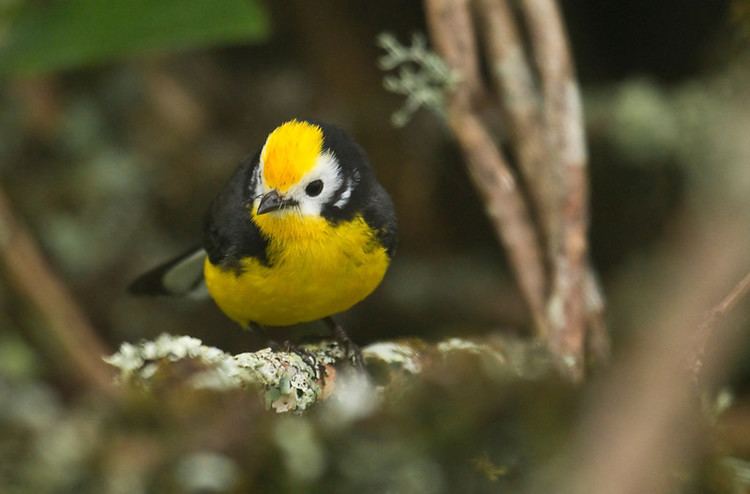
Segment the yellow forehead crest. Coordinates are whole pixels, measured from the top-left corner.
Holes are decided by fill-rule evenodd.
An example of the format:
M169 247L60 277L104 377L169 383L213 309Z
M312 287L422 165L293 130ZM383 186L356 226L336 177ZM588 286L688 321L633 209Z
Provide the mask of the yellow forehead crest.
M323 132L319 126L295 120L291 120L277 127L268 137L262 151L261 158L263 165L263 178L268 187L284 192L300 181L303 176L313 168L318 157L322 151L323 141Z

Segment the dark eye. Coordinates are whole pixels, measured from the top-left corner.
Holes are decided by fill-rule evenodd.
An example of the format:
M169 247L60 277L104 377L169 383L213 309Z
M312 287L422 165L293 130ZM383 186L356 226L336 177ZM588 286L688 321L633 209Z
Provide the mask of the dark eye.
M311 182L306 186L305 191L307 195L313 197L318 196L322 192L323 188L323 181L318 179Z

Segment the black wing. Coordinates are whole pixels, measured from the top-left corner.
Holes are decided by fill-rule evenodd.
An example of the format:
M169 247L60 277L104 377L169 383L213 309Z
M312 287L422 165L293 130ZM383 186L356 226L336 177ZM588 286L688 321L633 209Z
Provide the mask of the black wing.
M203 297L206 293L203 275L203 267L207 253L202 247L194 247L173 259L150 270L139 277L129 286L129 292L138 295L155 295L178 296Z
M368 201L363 211L363 217L366 223L375 230L379 241L385 248L388 256L392 258L395 253L397 246L397 222L394 207L390 197L382 186L378 182L373 182L371 192L368 197Z
M145 295L163 295L201 297L207 295L203 275L203 267L206 257L214 264L230 269L240 269L240 260L247 257L255 257L266 263L266 241L251 219L249 208L252 201L258 158L258 154L242 161L232 176L212 203L206 218L202 246L195 247L171 260L158 266L142 275L130 285L129 290L132 294Z
M230 269L240 270L240 260L249 257L254 257L267 264L266 251L267 241L251 218L250 208L252 204L257 176L259 153L241 162L237 169L219 194L212 203L205 222L203 243L211 263Z

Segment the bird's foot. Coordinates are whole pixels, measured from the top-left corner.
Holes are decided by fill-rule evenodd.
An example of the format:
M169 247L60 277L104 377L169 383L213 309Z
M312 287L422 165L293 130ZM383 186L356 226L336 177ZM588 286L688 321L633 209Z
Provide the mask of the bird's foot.
M318 373L321 366L315 354L312 352L286 339L275 351L282 351L288 353L293 353L299 356L303 362Z
M348 339L344 341L339 341L339 344L344 347L345 353L345 357L348 362L354 369L359 370L365 370L364 359L360 347L351 340Z
M259 339L262 343L264 345L269 348L274 352L282 351L282 346L277 341L270 337L266 329L262 325L252 322L248 324L247 329Z
M324 318L324 321L329 327L337 343L344 348L345 354L345 358L354 369L363 371L365 369L363 356L360 348L351 339L346 332L343 327L336 322L330 317Z

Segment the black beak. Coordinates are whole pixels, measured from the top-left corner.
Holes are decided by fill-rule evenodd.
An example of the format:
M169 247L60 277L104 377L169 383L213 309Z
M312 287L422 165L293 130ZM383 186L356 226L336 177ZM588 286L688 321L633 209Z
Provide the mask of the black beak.
M276 190L272 190L264 195L261 199L256 213L258 215L264 214L270 212L275 211L282 208L285 204L285 202Z

